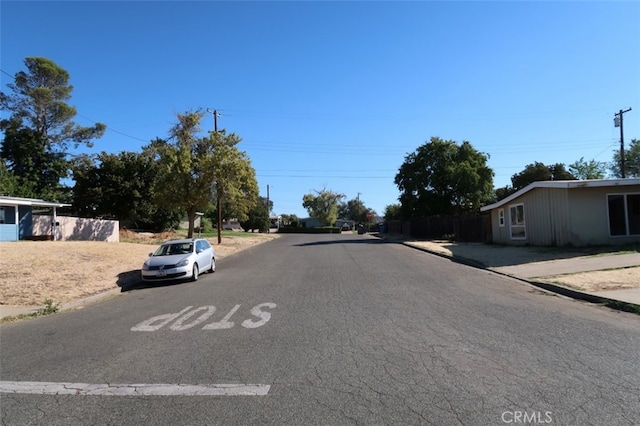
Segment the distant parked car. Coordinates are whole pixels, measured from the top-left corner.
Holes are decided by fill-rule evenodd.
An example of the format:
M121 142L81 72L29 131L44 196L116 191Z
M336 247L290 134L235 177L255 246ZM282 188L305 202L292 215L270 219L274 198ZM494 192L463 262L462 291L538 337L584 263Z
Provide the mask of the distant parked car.
M156 249L143 264L141 272L142 280L149 281L180 279L189 279L196 282L201 272L215 272L215 254L214 249L207 240L199 238L194 239L172 240L165 242Z

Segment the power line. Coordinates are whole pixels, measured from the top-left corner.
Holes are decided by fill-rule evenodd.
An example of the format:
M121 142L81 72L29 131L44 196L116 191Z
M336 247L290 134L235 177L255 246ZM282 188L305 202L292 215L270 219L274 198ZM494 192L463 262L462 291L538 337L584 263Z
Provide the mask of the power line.
M107 131L111 131L130 138L133 139L144 142L149 142L149 140L147 140L133 136L127 134L118 130L111 128L107 125ZM75 114L90 121L95 124L96 123L98 123L94 120L81 114Z
M1 69L0 70L1 72L12 78L14 78L14 76L5 71Z

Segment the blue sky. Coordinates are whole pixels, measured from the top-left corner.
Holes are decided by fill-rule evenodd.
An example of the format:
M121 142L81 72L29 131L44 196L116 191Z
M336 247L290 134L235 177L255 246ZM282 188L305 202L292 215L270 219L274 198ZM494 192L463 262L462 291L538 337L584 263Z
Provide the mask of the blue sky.
M470 144L490 156L489 165L495 172L494 187L509 185L511 176L533 162L570 164L580 158L608 162L619 145L619 130L613 126L614 112L633 107L624 117L625 143L640 136L640 2L460 2L435 2L214 1L44 2L2 0L0 4L1 70L12 75L24 68L24 57L45 56L69 72L74 89L70 103L78 109L77 122L85 126L99 121L109 126L105 136L84 152L138 151L153 138L166 137L177 113L206 108L219 110L218 128L238 134L257 174L261 195L266 196L268 184L275 212L308 216L302 205L302 195L326 188L359 199L382 215L387 204L396 203L399 192L393 180L406 155L434 136ZM203 123L205 130L213 129L213 117L208 115ZM2 91L12 78L1 73Z

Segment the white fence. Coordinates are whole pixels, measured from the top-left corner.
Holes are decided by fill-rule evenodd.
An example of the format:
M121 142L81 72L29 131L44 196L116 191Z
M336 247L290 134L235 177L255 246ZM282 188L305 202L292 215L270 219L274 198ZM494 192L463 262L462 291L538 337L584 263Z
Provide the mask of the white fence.
M33 236L53 235L54 229L58 240L93 241L119 242L119 222L114 220L91 219L62 216L57 216L58 227L54 227L52 223L52 217L48 215L33 215Z

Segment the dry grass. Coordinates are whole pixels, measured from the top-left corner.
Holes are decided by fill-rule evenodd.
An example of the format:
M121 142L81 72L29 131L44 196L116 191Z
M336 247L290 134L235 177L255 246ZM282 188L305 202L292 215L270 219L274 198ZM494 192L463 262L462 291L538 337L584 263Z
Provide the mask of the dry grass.
M122 241L138 241L114 243L100 242L52 241L25 241L0 243L0 305L17 306L43 305L46 299L50 299L57 304L67 303L124 285L138 278L140 268L145 259L159 241L164 241L170 238L171 234L148 236L138 236L123 230ZM250 236L224 237L221 245L217 245L217 237L210 240L216 251L216 258L220 259L244 249L277 237L273 234L255 234Z
M559 284L568 287L581 291L594 292L606 290L613 290L635 288L640 287L640 267L632 267L628 268L607 270L543 277L543 281Z

